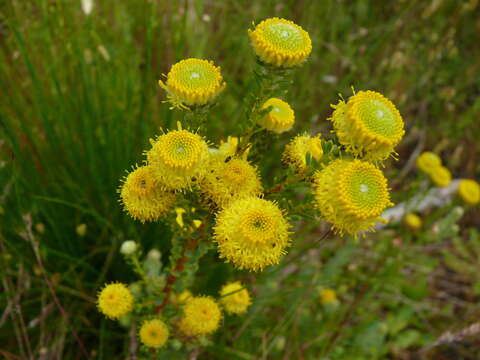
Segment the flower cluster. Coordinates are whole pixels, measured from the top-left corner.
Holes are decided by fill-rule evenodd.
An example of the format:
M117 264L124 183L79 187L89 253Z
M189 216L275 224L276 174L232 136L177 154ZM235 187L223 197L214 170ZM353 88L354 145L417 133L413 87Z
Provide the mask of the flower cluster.
M440 157L436 154L432 152L427 151L422 153L416 160L416 164L419 169L430 177L430 179L436 186L443 187L449 186L452 180L452 176L450 172L446 167L442 165L442 161Z

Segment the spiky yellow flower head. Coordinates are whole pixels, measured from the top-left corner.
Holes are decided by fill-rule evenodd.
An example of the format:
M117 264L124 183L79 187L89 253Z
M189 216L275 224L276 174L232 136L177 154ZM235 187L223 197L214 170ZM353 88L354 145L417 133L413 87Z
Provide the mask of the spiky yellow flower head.
M442 164L442 162L439 156L435 153L428 151L427 152L423 152L416 160L416 164L419 169L425 173L429 174L430 173L436 168L440 167Z
M439 167L434 168L429 172L430 179L436 186L441 187L445 187L451 184L452 176L450 172L447 168L443 166L439 166Z
M206 171L206 166L209 160L209 153L208 146L201 136L186 130L180 129L171 131L158 137L156 141L152 143L152 147L147 153L147 157L148 163L153 167L153 173L158 180L160 184L171 190L181 190L189 187L203 178Z
M132 310L133 302L133 297L130 291L127 286L121 283L114 283L106 285L98 294L97 304L99 311L108 317L112 319L117 319L122 316L126 314Z
M332 289L330 289L326 288L328 289L321 289L319 290L320 300L323 305L327 305L334 304L338 302L336 292Z
M123 183L120 190L120 200L123 205L125 211L134 218L143 222L148 221L153 221L166 214L172 207L176 199L175 195L167 191L162 190L154 174L154 170L152 166L141 166L128 174Z
M293 166L296 170L301 171L307 168L307 157L308 155L316 160L320 160L323 155L323 150L321 142L320 136L313 137L306 135L299 135L293 139L290 143L286 145L284 152L282 156L282 161L284 164Z
M279 67L292 67L303 63L310 54L312 49L312 43L309 35L303 28L291 21L275 17L264 20L256 26L254 30L248 30L252 45L257 56L264 62Z
M183 308L183 315L178 323L178 327L181 333L187 336L192 336L205 335L216 331L222 318L222 314L219 306L213 298L204 296L192 297L187 300Z
M480 187L479 183L474 180L468 179L462 179L459 184L458 190L458 194L467 204L474 205L478 204L480 201Z
M251 303L251 299L248 290L244 288L242 284L238 281L229 283L223 286L220 292L221 297L219 301L224 308L227 313L236 314L240 314L245 313L247 309Z
M202 105L214 99L226 86L220 71L220 67L214 66L213 61L191 58L179 62L173 65L167 76L166 83L159 80L160 86L166 90L170 101L174 107L181 107L193 105Z
M266 266L277 264L285 253L285 249L289 244L289 225L282 212L274 202L269 201L255 197L248 197L234 201L217 214L214 239L218 244L219 253L221 258L225 258L227 262L231 262L241 269L247 269L253 271L261 270Z
M422 222L421 218L417 215L413 213L409 213L404 216L404 222L407 227L414 231L415 231L419 230L422 226Z
M164 346L169 336L169 330L166 324L162 320L158 319L153 319L144 321L140 329L139 334L140 339L143 344L148 347L155 348L160 348Z
M346 150L369 161L382 161L386 159L393 153L396 146L400 141L404 134L404 122L399 112L393 103L378 92L370 91L360 91L353 96L349 98L347 102L340 100L338 104L331 106L335 109L330 119L333 123L333 126L341 144L345 146Z
M291 129L294 123L295 118L293 109L291 108L289 104L280 99L276 98L271 98L262 105L261 109L266 109L271 106L273 108L264 116L258 120L259 125L260 125L266 129L274 132L279 134Z
M335 160L323 169L315 174L314 190L317 208L325 220L332 223L334 230L339 233L345 232L352 235L362 231L371 230L375 223L383 220L379 217L387 206L393 205L390 201L387 181L380 170L370 163L358 160Z
M218 206L222 208L234 200L249 196L256 196L260 195L262 191L262 187L259 176L255 167L251 165L248 161L238 158L234 158L226 161L220 159L212 162L200 188L205 197L213 202Z

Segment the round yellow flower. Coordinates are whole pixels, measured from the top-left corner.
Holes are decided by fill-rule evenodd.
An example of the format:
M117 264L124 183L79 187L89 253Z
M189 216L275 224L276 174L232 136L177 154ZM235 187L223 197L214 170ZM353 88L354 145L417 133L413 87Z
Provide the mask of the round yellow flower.
M202 297L192 297L187 300L183 308L183 315L178 323L178 327L181 333L187 336L193 336L204 335L212 333L218 329L222 316L220 308L215 300L210 297L200 296Z
M336 293L333 289L320 289L319 292L321 303L324 305L334 304L338 302L337 298Z
M221 74L219 67L214 66L213 62L200 59L190 58L179 62L173 65L167 76L166 83L159 80L160 86L166 90L170 101L174 107L184 107L184 105L203 105L212 100L224 89L226 85Z
M416 160L416 164L419 169L425 173L429 174L430 173L436 168L440 167L442 164L442 162L439 156L433 152L427 151L428 152L423 152Z
M403 120L399 112L392 102L379 93L372 91L360 91L346 101L341 100L337 105L331 105L335 109L330 119L333 123L333 126L341 144L345 146L346 150L369 161L381 161L386 159L393 153L396 146L400 141L405 133Z
M167 326L162 320L158 319L144 321L141 327L139 333L140 339L143 344L148 347L156 348L160 348L164 346L168 339L169 335L169 331Z
M171 131L158 137L156 141L152 143L152 147L147 153L147 159L149 164L153 169L153 173L161 185L170 190L182 190L190 187L202 179L206 172L206 167L209 160L209 154L208 145L200 135L181 129Z
M291 21L274 17L265 20L256 26L254 30L248 30L248 31L254 51L263 62L279 67L292 67L303 63L310 54L312 49L312 44L309 34L298 25Z
M133 306L133 297L130 291L127 286L121 283L114 283L106 285L98 294L97 304L99 311L108 317L112 319L117 319L131 311Z
M419 230L422 226L422 222L421 218L417 215L413 213L409 213L405 215L404 220L405 225L409 228L415 231Z
M305 135L301 135L294 138L290 143L286 145L284 152L282 156L282 160L284 164L293 166L296 170L301 171L306 169L307 165L307 157L308 155L318 161L322 158L323 154L323 150L321 142L320 136L312 137Z
M430 179L436 186L440 187L444 187L448 186L451 182L452 178L450 171L445 167L443 166L438 166L440 167L433 168L431 172L429 173Z
M376 221L385 221L379 217L386 207L393 205L390 201L387 181L380 170L370 163L358 160L335 160L322 170L315 173L314 180L314 191L317 207L324 219L332 224L335 231L339 233L345 232L352 235L362 231L371 231Z
M120 195L120 200L126 212L134 218L143 222L157 220L158 218L167 214L172 207L177 197L168 191L162 190L154 174L152 166L142 166L137 168L126 177L119 191Z
M280 99L276 98L271 98L262 105L261 109L267 109L268 107L272 107L272 110L264 116L258 120L259 125L260 125L266 129L274 132L279 134L291 129L295 121L294 112L290 105Z
M468 179L462 179L459 184L458 190L458 194L467 204L474 205L478 204L480 201L480 187L479 183L474 180Z
M224 207L232 201L243 197L260 195L262 191L262 187L259 176L255 167L250 164L247 160L236 158L227 161L221 160L213 161L206 176L201 184L200 189L206 198L214 202L218 207Z
M251 303L250 295L247 289L243 288L242 284L239 281L235 282L229 283L223 286L220 292L220 303L225 309L226 313L236 314L240 314L245 313L247 309Z
M218 245L220 257L232 262L236 267L253 271L261 270L266 266L277 264L282 256L286 253L285 249L289 245L289 225L282 212L275 203L255 197L248 197L234 201L217 214L214 238Z

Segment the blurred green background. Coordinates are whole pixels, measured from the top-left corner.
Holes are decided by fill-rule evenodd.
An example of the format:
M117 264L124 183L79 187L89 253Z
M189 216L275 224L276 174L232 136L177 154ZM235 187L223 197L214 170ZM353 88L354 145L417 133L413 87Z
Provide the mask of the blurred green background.
M120 179L133 164L142 162L149 138L183 118L181 112L169 110L157 81L177 61L190 56L211 59L220 67L228 85L209 119L207 134L213 144L238 131L243 115L242 100L253 85L251 73L255 63L246 31L253 24L273 15L293 20L310 33L314 49L308 62L297 70L288 100L296 112L295 130L272 140L272 154L278 153L293 134L306 130L329 132L330 104L337 102L339 92L348 97L352 90L372 89L383 93L395 103L406 121L407 135L399 147L399 161L387 163L387 176L391 178L395 201L401 201L412 175L411 159L425 148L439 153L456 177L479 177L480 55L480 5L477 0L319 1L217 1L93 0L92 12L86 13L80 0L4 0L0 2L0 158L0 239L2 284L0 330L0 354L11 360L31 351L39 359L82 358L76 335L93 358L108 359L126 354L127 331L97 315L94 303L95 293L105 281L130 281L133 277L118 254L118 245L127 238L141 241L146 250L154 246L168 254L169 229L161 224L141 225L122 213L116 194ZM472 307L448 308L425 299L437 290L427 283L442 254L417 254L388 244L405 235L396 227L373 236L386 241L361 243L337 240L318 248L315 226L300 225L295 245L282 265L259 276L255 284L260 295L250 315L218 333L212 346L199 355L205 359L327 358L331 359L422 358L417 352L455 324L460 328L480 314L473 289L457 301L472 303ZM345 309L325 314L318 321L318 300L310 291L319 281L343 289ZM211 255L204 260L209 271L201 275L196 291L214 294L229 275L235 274ZM469 357L479 353L478 347L445 351L435 359ZM479 225L477 209L464 216L458 236ZM36 259L33 243L59 299L52 298ZM396 305L404 297L403 286L420 286L404 306ZM279 155L273 155L268 167L280 174ZM383 297L386 282L396 289L392 298ZM379 266L360 257L375 251ZM299 258L310 260L303 268L291 268ZM480 264L476 257L463 268ZM372 303L378 305L368 316L366 311ZM57 299L69 317L58 310ZM76 227L86 224L85 234ZM218 276L217 267L226 271ZM436 306L440 314L432 315Z

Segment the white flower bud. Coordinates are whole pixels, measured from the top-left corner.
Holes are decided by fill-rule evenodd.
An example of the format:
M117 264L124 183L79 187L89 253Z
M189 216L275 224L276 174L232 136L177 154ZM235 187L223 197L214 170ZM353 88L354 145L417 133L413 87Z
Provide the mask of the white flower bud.
M137 246L136 242L132 240L128 240L128 241L123 242L120 249L120 252L125 255L130 255L134 253L137 249Z
M160 260L161 256L161 254L159 250L155 249L151 249L147 255L149 259L157 261Z

